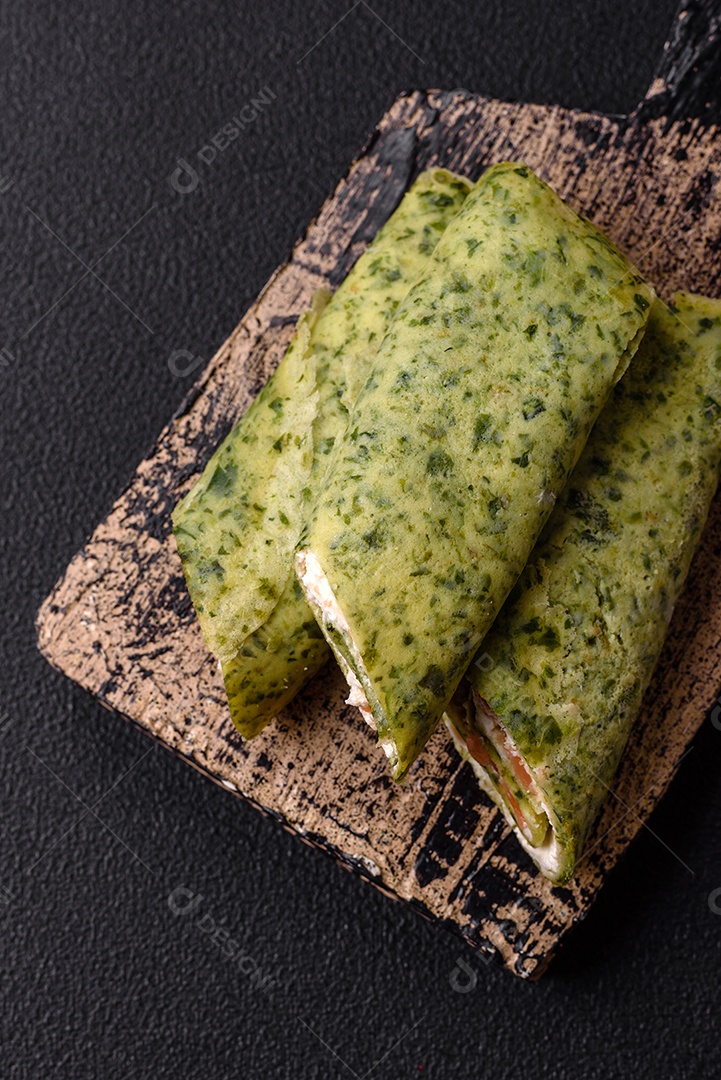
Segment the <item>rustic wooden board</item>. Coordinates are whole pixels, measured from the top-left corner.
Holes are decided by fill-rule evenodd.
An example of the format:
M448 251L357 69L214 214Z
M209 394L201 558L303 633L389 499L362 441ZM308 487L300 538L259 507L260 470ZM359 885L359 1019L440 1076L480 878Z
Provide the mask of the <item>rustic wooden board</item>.
M340 281L418 171L436 163L477 177L487 164L509 157L522 158L574 206L606 230L666 297L681 286L717 295L721 292L721 144L718 130L698 120L670 121L664 104L671 62L641 112L623 120L547 107L507 104L459 92L415 92L399 98L294 251L217 354L106 519L71 564L38 615L39 647L53 665L216 780L396 898L459 930L467 940L524 977L538 977L565 933L587 911L607 875L663 793L721 682L721 501L717 501L639 724L573 885L554 888L538 874L440 730L402 788L392 784L371 733L343 703L344 687L335 666L328 666L280 718L252 743L243 744L229 721L219 672L204 645L188 598L170 529L170 510L275 367L314 288Z

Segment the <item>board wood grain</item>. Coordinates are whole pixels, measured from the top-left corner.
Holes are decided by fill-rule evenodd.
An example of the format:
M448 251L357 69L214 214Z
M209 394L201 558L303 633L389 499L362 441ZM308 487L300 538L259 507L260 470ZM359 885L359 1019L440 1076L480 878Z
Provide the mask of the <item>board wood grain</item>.
M251 743L243 743L230 722L219 673L203 642L185 587L171 531L170 512L282 357L298 315L308 306L314 288L338 285L419 170L438 164L477 177L488 164L520 157L621 246L665 299L680 287L721 296L721 146L718 129L702 118L673 120L667 98L678 55L669 58L644 107L629 118L612 118L544 106L508 104L459 92L410 92L397 100L292 253L215 356L106 518L70 565L39 613L37 627L40 648L54 666L198 768L386 892L458 931L473 945L525 978L539 976L565 934L587 911L607 875L662 795L721 684L721 501L717 499L638 724L573 884L555 888L539 875L443 733L438 731L402 788L392 783L372 734L344 702L344 682L333 665L329 665L274 723Z

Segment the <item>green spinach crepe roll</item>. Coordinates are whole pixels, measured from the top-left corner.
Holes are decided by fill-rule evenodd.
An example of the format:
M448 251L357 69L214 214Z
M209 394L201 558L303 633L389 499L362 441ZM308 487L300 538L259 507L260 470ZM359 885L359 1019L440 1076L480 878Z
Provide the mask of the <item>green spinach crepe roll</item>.
M351 699L375 728L396 779L403 776L427 740L523 566L612 386L623 372L642 335L653 294L603 234L577 215L524 165L505 163L493 166L482 176L438 243L426 273L406 297L380 349L299 549L296 566L301 584L351 686Z
M656 301L639 353L606 406L524 572L482 647L483 654L468 670L472 694L463 701L462 688L454 702L449 725L459 750L471 763L482 786L502 809L522 844L545 875L559 883L568 881L582 852L585 837L608 790L655 665L715 491L721 454L721 302L679 293L671 310Z
M460 208L471 185L463 178L439 169L422 173L332 298L317 296L311 312L301 318L294 341L269 383L210 460L197 484L174 511L174 529L186 579L207 645L220 660L233 721L247 739L255 735L321 666L330 654L293 574L293 553L310 500L322 481L333 445L345 429L349 410L368 373L370 362L401 300L424 269L444 228Z

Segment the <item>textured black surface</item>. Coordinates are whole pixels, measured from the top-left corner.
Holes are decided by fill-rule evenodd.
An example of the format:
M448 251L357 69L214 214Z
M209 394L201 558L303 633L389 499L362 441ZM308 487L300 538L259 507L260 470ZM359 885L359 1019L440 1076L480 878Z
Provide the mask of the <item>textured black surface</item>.
M209 356L235 324L399 90L413 86L463 86L474 92L619 112L633 109L657 69L675 3L492 3L216 5L51 5L45 1L1 10L0 45L3 111L0 191L2 291L0 350L2 469L0 684L2 1006L0 1076L94 1077L388 1077L714 1077L721 1074L717 1051L721 938L721 721L707 723L658 812L542 984L523 985L353 878L172 758L49 669L34 650L33 612L69 559L104 513L193 380L171 374L168 357L182 349L181 366ZM196 153L266 85L275 97L208 166ZM196 165L199 184L182 196L167 183L180 157ZM218 927L244 950L232 961L211 938ZM202 896L192 912L174 914L189 897L180 887ZM253 964L274 984L254 990Z

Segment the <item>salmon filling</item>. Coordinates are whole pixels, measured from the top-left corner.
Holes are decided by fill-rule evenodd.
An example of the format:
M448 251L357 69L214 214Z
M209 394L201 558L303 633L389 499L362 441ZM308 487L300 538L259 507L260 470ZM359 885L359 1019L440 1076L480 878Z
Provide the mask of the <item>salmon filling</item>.
M528 767L497 716L477 697L475 713L476 721L475 729L471 728L469 717L473 705L470 696L464 701L453 701L447 722L456 743L483 770L488 781L495 791L496 799L506 809L506 815L532 847L541 847L549 842L552 827L543 805L543 799Z

